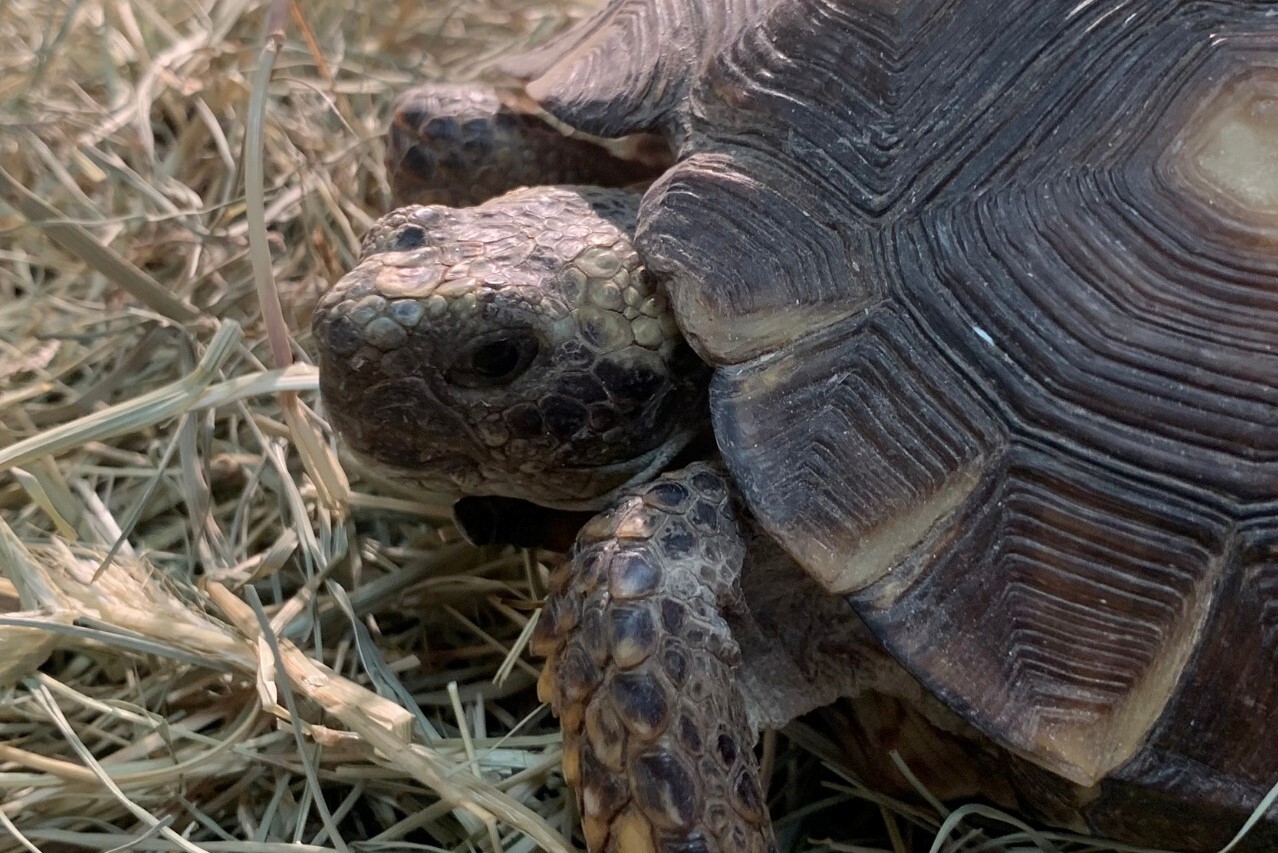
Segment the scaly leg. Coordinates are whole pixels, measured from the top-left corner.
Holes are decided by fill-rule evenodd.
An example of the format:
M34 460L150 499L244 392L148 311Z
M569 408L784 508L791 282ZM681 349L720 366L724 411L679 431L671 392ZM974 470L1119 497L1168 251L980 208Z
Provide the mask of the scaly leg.
M564 776L577 792L587 843L592 851L766 851L775 847L752 748L755 739L735 677L741 654L722 614L744 606L738 581L746 549L724 475L712 465L697 464L638 488L582 529L570 562L557 572L534 639L534 651L548 658L539 688L559 717L565 734Z
M387 138L386 164L395 204L442 204L455 207L476 205L523 185L580 184L617 187L654 178L669 161L669 155L652 141L638 136L623 148L625 156L616 156L603 146L584 139L566 137L530 111L520 109L512 98L503 99L494 88L476 84L437 84L425 84L401 94L394 105L394 119Z

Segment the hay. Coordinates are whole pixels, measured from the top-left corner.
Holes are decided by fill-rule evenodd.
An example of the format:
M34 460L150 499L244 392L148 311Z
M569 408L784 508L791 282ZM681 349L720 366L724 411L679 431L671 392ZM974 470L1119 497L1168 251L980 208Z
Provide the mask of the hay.
M0 7L0 528L0 853L23 850L337 851L386 848L568 850L576 817L559 775L560 745L553 721L535 698L536 663L524 653L547 567L534 556L461 545L444 506L368 478L348 484L316 402L307 317L318 293L353 262L361 233L389 205L380 147L391 97L416 80L484 78L494 59L536 42L587 11L587 0L486 0L275 3L264 0L5 0ZM913 809L829 776L814 796L782 795L774 803L783 837L807 847L804 819L860 802L866 817L831 849L903 849L933 835L947 815ZM776 780L816 776L821 754L788 744L770 763ZM1033 834L997 841L957 825L935 849L1023 849Z
M536 41L586 11L582 2L485 2L299 5L175 0L61 3L8 0L0 11L0 232L0 567L0 849L348 849L352 844L568 850L573 818L558 774L559 742L531 688L536 670L522 652L536 604L528 580L545 569L514 555L459 546L445 509L408 495L348 486L314 406L316 375L306 356L310 303L354 259L359 237L387 202L380 141L392 95L419 78L481 78L493 58ZM286 30L269 70L266 32L278 23ZM292 312L272 318L273 302Z

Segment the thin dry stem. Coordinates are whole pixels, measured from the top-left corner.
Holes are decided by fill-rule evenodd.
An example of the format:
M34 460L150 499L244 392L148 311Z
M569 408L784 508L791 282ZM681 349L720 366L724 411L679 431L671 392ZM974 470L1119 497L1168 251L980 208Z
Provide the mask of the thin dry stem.
M352 839L454 848L504 845L566 850L557 739L526 678L495 687L491 678L519 645L535 603L519 560L457 546L445 509L424 495L347 483L326 425L316 414L307 320L314 298L353 261L360 235L388 203L380 140L393 94L417 80L484 76L492 59L529 45L588 11L578 0L343 3L274 4L282 32L268 42L269 0L7 0L0 11L0 425L0 853L56 846L169 850L338 850ZM446 696L451 683L471 714L458 718ZM269 628L243 609L256 599Z

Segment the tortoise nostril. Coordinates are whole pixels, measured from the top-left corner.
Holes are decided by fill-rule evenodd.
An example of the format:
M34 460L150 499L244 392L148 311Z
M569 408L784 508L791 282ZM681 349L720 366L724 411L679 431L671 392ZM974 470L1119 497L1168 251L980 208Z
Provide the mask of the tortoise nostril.
M335 357L348 357L354 354L363 343L361 329L346 316L338 316L330 319L325 323L318 324L317 327L323 336L329 352Z
M399 229L393 239L393 248L398 251L406 251L422 247L426 239L426 234L423 228L414 224L410 224Z

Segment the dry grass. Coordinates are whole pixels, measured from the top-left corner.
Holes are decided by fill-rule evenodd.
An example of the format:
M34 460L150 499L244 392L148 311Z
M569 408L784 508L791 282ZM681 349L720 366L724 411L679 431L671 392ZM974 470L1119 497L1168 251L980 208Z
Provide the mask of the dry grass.
M557 775L559 740L531 688L536 672L521 651L535 603L528 581L539 569L520 555L465 549L437 506L346 484L314 406L315 373L306 356L309 303L353 260L359 237L387 202L379 141L391 95L420 77L475 78L496 55L537 40L584 11L580 2L331 3L281 4L285 32L268 86L259 78L270 12L268 2L7 0L0 9L0 347L0 849L266 849L280 845L339 850L358 844L567 850L573 819ZM279 289L293 342L267 318ZM257 84L264 123L250 120Z
M460 544L444 508L365 479L349 486L336 461L331 434L314 411L316 374L307 357L309 308L318 292L353 262L359 237L388 200L379 143L392 95L417 79L482 77L494 58L540 39L586 11L586 0L477 0L275 4L284 39L272 44L269 0L5 0L0 7L0 688L0 850L345 850L349 848L568 849L575 818L558 774L559 738L533 687L536 669L523 650L546 567L529 554L476 550ZM794 845L858 849L1029 849L1051 843L1022 831L994 842L954 816L934 842L947 813L884 802L860 786L815 783L781 790L774 803L783 838ZM792 744L773 761L774 781L815 776L820 761ZM847 836L827 845L811 840L808 819L835 813Z

